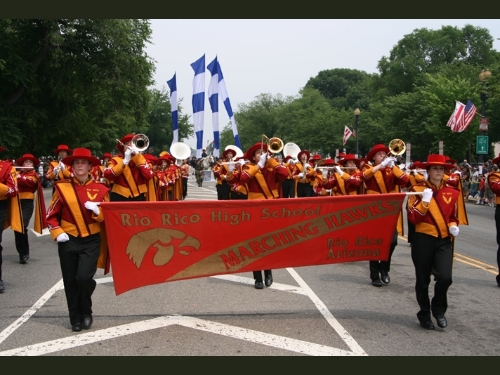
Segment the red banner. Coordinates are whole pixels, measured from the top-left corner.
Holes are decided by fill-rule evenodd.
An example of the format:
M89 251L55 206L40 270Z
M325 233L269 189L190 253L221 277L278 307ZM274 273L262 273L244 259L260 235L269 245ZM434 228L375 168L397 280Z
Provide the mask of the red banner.
M116 295L144 286L172 281L217 275L249 272L254 270L273 269L373 260L387 260L390 246L405 194L389 194L264 200L149 202L102 202L112 271Z

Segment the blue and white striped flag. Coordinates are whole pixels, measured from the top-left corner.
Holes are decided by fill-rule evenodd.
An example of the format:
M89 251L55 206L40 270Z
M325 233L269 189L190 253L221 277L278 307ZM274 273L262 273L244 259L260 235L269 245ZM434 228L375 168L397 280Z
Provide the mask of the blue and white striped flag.
M178 108L177 97L176 76L175 72L174 75L171 79L167 81L167 83L170 89L170 99L172 119L173 133L173 139L172 144L178 142L179 137L178 133Z
M226 87L225 82L221 69L219 62L217 62L218 70L219 90L218 90L221 96L221 99L225 107L229 117L232 124L232 127L234 139L234 144L241 149L241 145L238 133L237 126L231 106Z
M192 99L194 127L197 140L196 153L196 158L201 158L202 153L203 139L204 117L205 88L205 87L205 54L191 65L195 73L193 81L193 95Z
M213 151L212 155L219 158L220 140L219 124L218 101L218 76L219 78L218 69L217 56L215 59L206 67L211 74L211 80L208 89L208 100L210 104L212 112L212 122L214 137L213 147Z

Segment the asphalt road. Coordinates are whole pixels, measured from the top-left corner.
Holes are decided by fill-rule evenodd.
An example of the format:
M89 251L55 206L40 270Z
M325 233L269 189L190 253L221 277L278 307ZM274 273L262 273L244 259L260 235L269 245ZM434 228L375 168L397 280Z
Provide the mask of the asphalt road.
M347 263L332 265L273 270L274 284L263 290L254 290L252 273L245 273L164 283L132 290L116 297L114 291L112 274L104 275L100 269L95 276L98 283L93 299L94 322L90 331L71 332L60 271L56 245L48 235L38 236L30 232L30 259L26 265L19 264L12 231L8 229L3 232L3 279L7 290L0 297L0 356L168 356L475 356L497 356L500 351L500 289L494 280L497 273L494 208L476 205L472 202L466 205L470 226L462 226L456 242L453 281L449 291L448 328L428 331L421 328L416 317L418 309L414 293L414 271L406 238L400 238L392 260L390 285L374 288L369 279L368 262ZM205 182L201 188L190 178L187 199L216 199L214 182ZM51 189L45 189L46 201L50 199Z

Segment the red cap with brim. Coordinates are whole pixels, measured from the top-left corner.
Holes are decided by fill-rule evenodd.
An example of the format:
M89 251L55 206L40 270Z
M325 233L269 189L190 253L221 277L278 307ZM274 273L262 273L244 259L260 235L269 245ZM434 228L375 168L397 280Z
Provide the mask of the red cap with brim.
M222 157L225 158L227 158L229 153L232 153L233 154L233 158L237 153L236 150L232 149L233 148L229 148L227 149L222 153Z
M444 155L435 154L431 154L427 156L427 160L428 161L419 163L418 167L424 169L434 166L441 166L448 170L453 169L453 165L446 162L446 159Z
M57 149L54 150L55 155L56 154L59 154L60 151L65 151L70 155L72 154L73 150L69 149L68 145L62 144L60 145L59 145Z
M255 153L255 151L260 150L262 147L263 151L267 152L267 145L266 143L258 142L250 147L246 152L244 156L246 158L245 159L253 161L252 160Z
M120 138L120 142L117 142L117 149L122 153L124 153L124 148L122 144L125 144L131 141L135 135L136 134L130 133L132 134L128 134L121 139Z
M383 151L387 154L390 151L388 147L383 144L377 144L373 146L367 155L367 157L368 161L372 161L374 157L377 152Z
M321 165L324 166L334 166L338 164L333 159L329 158L327 159L325 159Z
M62 162L67 165L71 165L72 164L74 160L81 159L88 160L94 166L98 166L101 164L99 159L91 154L91 151L85 148L75 148L72 155L64 158Z
M340 165L345 166L346 162L349 161L354 161L356 166L359 167L360 161L360 160L356 158L354 154L346 154L340 161L339 159L339 164L342 164Z
M31 154L25 154L20 157L20 158L16 160L16 164L19 166L22 166L25 160L30 160L33 162L34 166L38 166L40 162L38 158L35 157Z
M309 151L305 150L303 150L298 153L297 158L299 160L303 159L301 158L303 154L307 155L307 160L311 159L310 158L310 154Z

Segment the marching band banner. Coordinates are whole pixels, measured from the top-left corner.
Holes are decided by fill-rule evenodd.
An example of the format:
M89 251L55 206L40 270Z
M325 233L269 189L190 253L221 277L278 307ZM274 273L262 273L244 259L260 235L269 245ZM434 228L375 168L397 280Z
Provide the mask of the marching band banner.
M101 202L104 213L110 260L116 295L139 287L173 281L217 275L250 272L256 270L285 268L373 260L387 260L398 217L405 197L405 193L391 194L264 200L250 200L151 202Z

